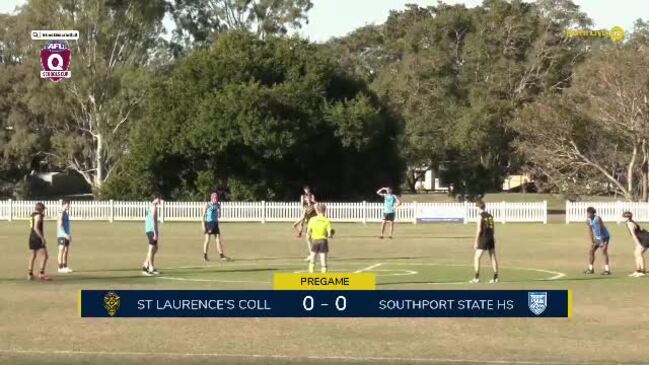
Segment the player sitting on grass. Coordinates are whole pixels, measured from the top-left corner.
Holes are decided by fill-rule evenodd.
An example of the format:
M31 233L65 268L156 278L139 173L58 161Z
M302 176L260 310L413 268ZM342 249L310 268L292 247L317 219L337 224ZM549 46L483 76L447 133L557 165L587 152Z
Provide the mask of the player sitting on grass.
M476 207L478 208L479 216L474 244L475 253L474 256L474 278L469 282L474 283L478 283L479 279L480 263L483 252L488 251L491 260L493 271L493 278L490 283L499 283L498 272L498 263L495 250L494 223L493 216L485 210L485 203L481 201L476 203Z
M623 216L626 220L626 225L635 243L635 248L634 253L636 264L636 271L628 276L635 277L642 277L646 275L644 254L649 248L649 232L643 229L633 220L631 211L623 212Z
M57 222L57 239L59 251L58 254L58 273L70 273L73 271L68 266L69 246L71 242L71 235L69 215L70 204L68 200L63 201L62 210Z
M600 248L605 260L604 270L601 275L611 275L609 264L609 259L608 250L610 239L610 235L600 216L596 215L596 210L592 207L587 207L587 222L591 243L589 250L589 268L583 273L588 274L594 274L594 269L595 253L599 247Z
M328 239L333 237L334 233L330 220L325 217L326 207L323 203L318 203L315 208L317 215L311 219L309 221L307 225L307 235L310 245L310 254L308 258L309 262L308 269L310 274L314 272L316 255L320 257L321 273L327 273L327 256L329 251L328 244Z
M148 241L148 250L142 269L142 274L148 276L160 274L156 269L154 264L155 260L155 256L158 251L159 230L158 217L158 208L161 201L160 194L155 193L151 205L147 210L145 221L145 231Z
M208 251L210 240L210 236L213 235L215 239L217 250L222 261L227 261L230 259L224 255L222 246L220 229L219 224L219 220L221 213L221 207L218 193L214 192L210 194L210 200L206 205L203 216L202 226L205 237L204 242L204 253L203 257L205 262L209 262Z
M51 280L45 273L48 256L48 252L46 246L46 240L44 234L44 216L46 207L43 203L39 202L35 206L35 210L31 213L30 226L29 247L31 251L31 255L28 268L28 280L33 280L33 271L34 263L39 252L42 253L42 259L38 279L47 281Z
M401 203L397 196L392 193L392 189L389 187L384 187L379 189L376 193L384 198L384 217L381 226L381 232L379 238L382 239L384 238L384 232L386 223L389 223L389 238L392 239L394 227L395 213L396 209Z

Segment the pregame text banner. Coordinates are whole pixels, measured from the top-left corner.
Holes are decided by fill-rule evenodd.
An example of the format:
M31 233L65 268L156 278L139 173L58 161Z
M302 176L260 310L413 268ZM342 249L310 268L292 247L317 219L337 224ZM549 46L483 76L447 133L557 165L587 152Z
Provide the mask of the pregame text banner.
M273 277L273 289L278 290L371 290L375 289L376 274L372 273L275 273Z
M572 312L572 293L568 290L439 290L417 291L413 290L313 291L282 290L278 291L264 290L220 290L208 291L186 290L80 290L79 309L81 317L547 317L570 317Z

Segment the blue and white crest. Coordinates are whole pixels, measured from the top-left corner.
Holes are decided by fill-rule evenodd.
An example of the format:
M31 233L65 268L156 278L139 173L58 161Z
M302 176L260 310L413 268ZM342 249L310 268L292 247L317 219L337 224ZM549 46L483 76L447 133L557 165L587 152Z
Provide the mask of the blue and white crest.
M547 307L547 292L528 292L528 306L532 313L538 316L544 312Z

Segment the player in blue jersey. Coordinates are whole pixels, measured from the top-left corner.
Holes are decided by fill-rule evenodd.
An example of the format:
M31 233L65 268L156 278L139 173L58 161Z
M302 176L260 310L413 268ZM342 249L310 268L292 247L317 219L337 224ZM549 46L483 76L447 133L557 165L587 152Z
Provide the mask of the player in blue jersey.
M69 247L72 239L71 234L69 215L70 202L64 199L61 213L58 218L57 223L57 240L59 249L58 254L58 273L71 273L72 271L68 265Z
M384 232L386 224L389 224L390 228L388 238L392 239L393 234L394 226L395 215L396 209L401 203L397 196L393 194L391 187L384 187L379 189L376 193L384 198L384 207L383 211L384 217L381 226L381 232L379 238L382 239L384 238Z
M589 250L589 268L583 273L588 274L594 274L594 269L595 253L600 247L605 261L604 270L601 275L611 275L609 264L609 260L608 249L610 241L610 235L600 216L596 215L596 210L592 207L587 207L587 222L591 243Z
M231 259L224 255L221 239L221 234L219 224L219 220L221 213L221 206L218 193L214 192L210 196L210 201L206 204L202 221L202 228L205 236L204 243L203 257L205 262L209 262L208 251L211 235L215 236L216 247L222 261L227 261Z
M159 207L161 200L160 194L156 193L153 197L150 207L148 207L145 219L145 231L148 241L148 250L142 269L142 273L147 276L158 275L159 273L154 264L156 255L158 251L159 233Z

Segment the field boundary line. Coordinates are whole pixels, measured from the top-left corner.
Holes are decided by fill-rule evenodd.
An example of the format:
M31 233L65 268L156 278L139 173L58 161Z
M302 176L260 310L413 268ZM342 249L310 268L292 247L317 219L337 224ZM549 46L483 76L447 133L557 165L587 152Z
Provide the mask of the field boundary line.
M303 356L248 354L206 353L183 353L165 352L149 353L145 352L113 351L83 351L61 350L36 350L14 349L0 349L0 354L31 354L54 355L73 355L106 356L161 357L198 357L256 359L279 359L299 361L300 360L328 360L333 361L380 362L392 363L396 362L405 363L462 363L485 364L506 364L529 365L605 365L618 364L649 365L649 363L627 362L579 362L557 361L507 360L483 360L469 359L400 357L350 356Z
M382 263L377 263L364 268L358 270L353 273L360 273L364 272L369 271L378 267L384 264Z

